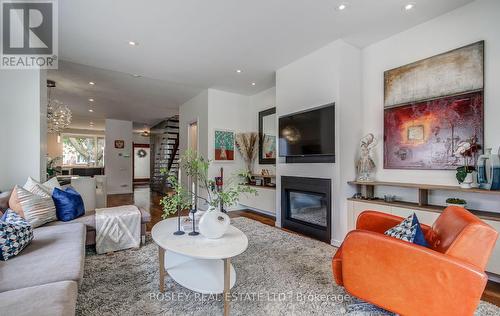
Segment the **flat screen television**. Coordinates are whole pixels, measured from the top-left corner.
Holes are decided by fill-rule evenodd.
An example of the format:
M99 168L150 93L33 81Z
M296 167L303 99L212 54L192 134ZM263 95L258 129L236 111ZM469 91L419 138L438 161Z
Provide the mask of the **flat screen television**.
M313 109L288 115L279 118L279 156L288 158L299 157L316 157L320 159L310 161L289 159L291 160L286 162L333 162L335 155L335 118L334 103Z

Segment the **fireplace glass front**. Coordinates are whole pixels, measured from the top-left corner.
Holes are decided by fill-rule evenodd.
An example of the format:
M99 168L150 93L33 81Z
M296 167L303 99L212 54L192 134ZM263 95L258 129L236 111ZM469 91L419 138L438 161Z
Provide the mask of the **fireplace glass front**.
M293 219L325 227L327 227L327 208L326 198L324 194L311 193L307 192L289 191L289 203L290 211L289 209L290 217Z

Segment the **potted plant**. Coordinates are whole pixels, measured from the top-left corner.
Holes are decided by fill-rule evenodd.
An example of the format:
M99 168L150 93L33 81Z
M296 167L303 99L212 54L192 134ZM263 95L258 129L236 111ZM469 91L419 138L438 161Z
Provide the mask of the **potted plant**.
M62 160L62 157L60 156L53 158L53 159L47 156L47 163L46 170L48 178L52 178L52 177L56 176L58 162Z
M467 204L466 200L458 198L449 198L445 200L447 201L446 202L447 206L458 206L466 208Z
M230 221L228 215L220 211L220 204L229 207L237 204L241 194L253 194L257 195L257 191L247 185L238 183L234 176L230 177L221 188L217 189L215 181L209 178L209 171L210 161L203 158L193 151L188 151L180 158L180 167L189 176L197 179L198 186L204 194L200 194L198 190L194 192L183 187L173 175L168 178L172 186L174 194L163 197L160 202L163 208L163 217L165 218L169 215L174 213L179 209L193 208L194 203L197 208L196 201L201 200L208 206L208 210L201 216L199 224L200 233L206 237L214 239L222 237L229 226Z
M464 162L464 165L457 168L456 177L461 187L461 188L468 189L472 188L473 178L473 174L476 170L475 166L476 154L481 148L481 145L477 143L477 138L475 136L467 140L459 143L455 152L455 157L463 158Z
M241 170L238 174L238 176L242 178L244 182L244 184L252 184L252 178L253 176L251 172L247 170Z

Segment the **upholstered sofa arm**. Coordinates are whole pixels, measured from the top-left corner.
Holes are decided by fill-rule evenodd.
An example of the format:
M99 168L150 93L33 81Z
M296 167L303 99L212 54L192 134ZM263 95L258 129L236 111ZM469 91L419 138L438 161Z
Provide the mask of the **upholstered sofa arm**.
M344 286L349 293L364 300L402 315L428 315L430 310L435 315L473 315L487 281L487 276L479 268L430 249L377 233L363 230L356 230L350 232L345 238L342 248L342 275Z
M366 210L361 213L358 217L356 225L356 230L366 230L383 234L387 230L399 224L399 223L405 218L389 214L371 210ZM421 227L425 235L432 228L427 225L421 224Z

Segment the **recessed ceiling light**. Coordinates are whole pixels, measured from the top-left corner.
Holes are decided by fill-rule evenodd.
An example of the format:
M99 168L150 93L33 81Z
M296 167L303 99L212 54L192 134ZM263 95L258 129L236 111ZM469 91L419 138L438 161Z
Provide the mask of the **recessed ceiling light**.
M142 76L143 75L136 74L132 74L132 77L137 78L141 78Z
M94 110L92 109L87 110L90 112L94 112Z
M94 99L93 98L89 98L88 101L90 102L94 102Z
M89 124L91 126L95 124L91 121Z
M242 73L242 70L238 69L235 71L238 73Z
M338 5L337 8L339 11L343 11L343 10L347 9L348 5L347 3L342 3Z
M254 82L252 82L251 85L254 86L257 84Z
M129 41L128 44L131 46L138 46L139 45L138 42L133 41Z
M91 85L95 85L95 82L91 81L87 84Z
M405 11L409 11L413 9L414 9L415 5L414 3L409 3L405 5L404 8Z

